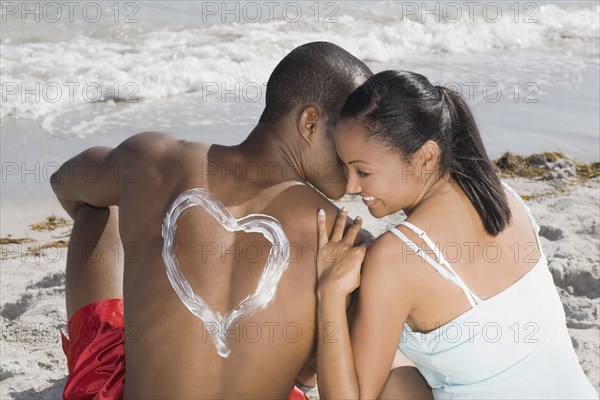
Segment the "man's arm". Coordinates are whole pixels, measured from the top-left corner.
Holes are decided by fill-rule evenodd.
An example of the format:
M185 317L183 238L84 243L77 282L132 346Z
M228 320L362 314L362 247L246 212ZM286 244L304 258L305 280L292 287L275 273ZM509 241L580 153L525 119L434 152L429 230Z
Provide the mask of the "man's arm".
M121 190L118 180L113 179L110 169L110 164L119 159L119 152L109 147L93 147L86 150L64 163L51 177L52 188L62 206L74 220L78 207L86 203L98 207L107 207L118 204Z
M86 150L64 163L51 177L52 188L62 206L73 219L77 210L82 204L87 204L97 207L106 207L118 205L125 183L138 183L140 169L144 160L156 159L158 152L163 150L168 136L164 134L155 132L145 132L130 137L115 148L105 147L93 147Z

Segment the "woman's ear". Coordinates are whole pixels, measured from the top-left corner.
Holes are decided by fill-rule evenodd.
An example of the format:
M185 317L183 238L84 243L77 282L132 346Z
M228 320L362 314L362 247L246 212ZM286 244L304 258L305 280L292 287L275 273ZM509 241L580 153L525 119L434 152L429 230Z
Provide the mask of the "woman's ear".
M316 106L310 105L305 108L301 111L300 116L298 120L298 129L302 137L308 144L312 144L315 140L315 135L317 132L317 128L321 118L321 114L319 110Z
M438 145L435 141L427 140L416 153L413 160L420 171L420 175L425 183L431 178L437 179L440 150Z
M438 158L440 154L440 150L438 144L434 141L428 139L421 147L417 152L415 161L422 167L428 166L426 167L437 166Z

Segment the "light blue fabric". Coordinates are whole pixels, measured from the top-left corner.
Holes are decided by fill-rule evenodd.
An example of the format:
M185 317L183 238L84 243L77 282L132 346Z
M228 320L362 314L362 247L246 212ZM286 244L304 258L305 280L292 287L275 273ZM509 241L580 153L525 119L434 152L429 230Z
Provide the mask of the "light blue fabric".
M536 233L536 240L540 249L540 258L536 265L522 278L500 293L486 300L481 300L466 286L425 233L411 224L403 224L418 233L432 249L439 261L433 259L395 228L390 230L444 276L462 288L473 307L446 324L428 333L415 332L405 323L399 349L414 362L431 387L435 399L598 399L598 395L581 368L566 327L564 310L540 245L538 233L539 229L525 203L511 188L505 185L508 191L519 200L527 212Z

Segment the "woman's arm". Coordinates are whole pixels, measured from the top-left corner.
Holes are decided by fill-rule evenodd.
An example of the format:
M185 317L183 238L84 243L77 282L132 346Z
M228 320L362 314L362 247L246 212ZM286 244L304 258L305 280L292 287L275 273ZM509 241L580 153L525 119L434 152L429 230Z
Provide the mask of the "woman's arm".
M398 244L398 240L389 234L384 234L369 248L362 267L361 287L356 311L351 329L351 339L355 368L360 391L359 398L376 398L380 393L390 372L402 333L404 324L413 307L413 301L415 294L414 277L409 273L413 268L410 257L403 258L403 246ZM422 380L414 383L422 386Z
M377 398L388 376L401 335L404 322L411 311L413 294L409 284L411 268L396 260L403 255L402 247L388 235L384 235L376 240L369 250L362 266L362 278L360 263L360 248L351 247L352 233L358 221L344 237L337 221L330 241L326 240L325 217L319 215L319 251L317 263L319 280L318 297L318 319L319 327L317 364L320 398ZM361 288L350 339L344 300L346 295L360 284ZM343 211L337 219L346 219Z
M346 313L346 297L360 284L360 269L366 246L353 247L353 243L362 223L361 219L357 217L344 238L343 231L348 209L342 208L336 220L330 242L327 233L325 212L321 210L318 216L318 243L317 264L318 288L317 292L318 302L317 317L318 323L317 346L317 371L320 399L337 398L349 399L358 398L358 384L355 371Z

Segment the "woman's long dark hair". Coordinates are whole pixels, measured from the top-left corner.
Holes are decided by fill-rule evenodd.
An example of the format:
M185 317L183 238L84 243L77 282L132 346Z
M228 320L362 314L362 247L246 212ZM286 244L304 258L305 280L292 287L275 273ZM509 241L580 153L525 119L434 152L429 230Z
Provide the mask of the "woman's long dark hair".
M506 195L502 185L486 153L479 131L469 107L460 94L440 86L434 86L422 75L406 71L383 71L371 77L348 97L340 115L341 119L354 119L363 126L368 136L389 148L400 153L405 159L409 159L428 140L436 141L440 149L439 168L440 177L448 172L466 194L480 217L486 230L490 235L497 236L510 222L511 214Z

